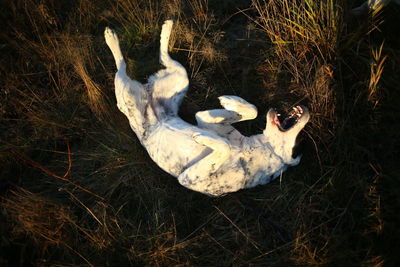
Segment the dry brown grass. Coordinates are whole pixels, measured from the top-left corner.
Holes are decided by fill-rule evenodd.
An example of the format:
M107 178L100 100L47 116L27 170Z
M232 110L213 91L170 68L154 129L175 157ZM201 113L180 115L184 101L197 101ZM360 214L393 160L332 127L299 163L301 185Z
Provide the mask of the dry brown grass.
M94 72L96 65L94 61L96 59L91 44L91 40L82 36L77 38L66 36L61 39L63 39L64 49L70 64L74 69L76 73L83 82L87 93L87 103L94 114L100 119L109 120L110 118L108 102L107 96L103 92L103 90L99 84L93 80L92 76L89 72L89 69Z
M210 65L214 65L226 58L222 51L220 51L215 47L222 37L222 32L217 29L216 26L218 22L212 11L208 9L208 0L191 1L189 0L175 0L173 1L169 1L166 5L166 11L169 16L173 18L177 18L174 28L174 32L171 38L170 46L175 48L173 50L186 52L190 70L189 78L195 78L202 68L204 63Z
M244 1L185 0L155 1L134 0L102 1L5 0L0 3L1 43L0 73L1 77L0 126L0 191L2 195L0 229L0 264L125 266L210 265L228 266L267 265L390 265L390 240L395 242L398 234L395 226L397 181L387 170L397 173L394 149L398 133L395 90L387 87L390 82L397 85L393 55L398 55L398 50L387 40L371 46L371 34L384 23L382 17L373 14L372 25L355 33L343 27L346 7L342 7L342 1L290 0L253 1L253 5ZM113 90L114 63L102 35L105 26L114 27L121 38L121 44L134 78L145 80L149 74L160 68L157 57L159 29L166 17L176 21L171 42L171 55L185 65L191 77L191 88L181 110L182 116L192 118L195 111L217 107L216 96L223 94L237 94L259 106L260 119L245 125L251 134L261 131L265 124L263 113L268 106L288 106L300 102L310 107L313 121L306 127L304 155L300 165L289 170L279 180L268 185L213 199L185 189L153 163L132 132L126 119L116 108Z
M16 235L21 234L27 234L37 242L41 242L45 241L50 244L57 245L64 243L67 238L68 234L67 226L74 221L71 211L68 207L61 206L47 200L22 188L18 188L20 189L11 191L9 196L3 200L3 206L6 210L9 216L16 224L14 228L14 232Z
M372 60L370 67L370 79L368 89L368 100L372 105L375 108L379 105L381 97L380 98L380 93L378 85L382 75L384 67L384 64L387 58L387 55L383 56L382 53L384 43L382 43L379 48L376 48L371 50Z
M123 28L123 33L129 41L133 44L139 41L147 41L153 39L158 34L158 30L161 22L160 1L152 0L148 1L142 0L129 1L123 0L119 0L115 2L111 1L111 8L112 15L109 17L116 19L120 23Z
M37 247L43 249L37 253L42 257L47 253L48 249L55 247L63 248L76 255L89 265L94 265L80 253L79 244L88 242L93 249L97 250L101 250L105 249L111 245L115 238L115 234L119 232L118 223L115 217L111 217L106 213L104 204L98 204L94 211L88 210L97 223L89 229L74 213L71 207L56 203L36 194L19 187L9 192L8 196L2 199L2 206L6 211L8 219L13 222L12 234L15 239L27 237L34 241ZM83 203L74 196L75 200L86 208ZM73 193L65 189L63 190L73 196Z
M259 15L257 23L266 33L274 45L275 62L267 65L278 65L277 69L285 69L291 74L293 81L297 86L296 93L305 98L314 115L312 122L314 129L321 129L332 126L335 121L335 107L336 103L333 85L334 79L333 75L334 71L333 66L335 62L338 42L338 37L341 33L342 29L340 9L337 8L336 1L331 0L325 1L309 1L305 0L297 1L268 1L258 0L253 3Z

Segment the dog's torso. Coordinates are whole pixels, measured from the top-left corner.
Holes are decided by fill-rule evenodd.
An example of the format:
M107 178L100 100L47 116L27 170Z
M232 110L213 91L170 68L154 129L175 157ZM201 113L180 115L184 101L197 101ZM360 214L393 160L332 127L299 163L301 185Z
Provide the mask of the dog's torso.
M178 117L166 117L148 130L148 134L142 143L148 152L151 158L165 171L176 177L185 169L211 152L211 149L203 146L195 142L192 137L194 134L205 131L184 121Z
M237 191L243 188L250 188L261 184L265 184L276 178L287 168L287 164L277 155L271 149L268 145L261 141L262 135L256 135L249 137L244 137L239 140L235 139L231 140L230 154L222 164L212 175L212 177L205 177L209 180L201 191L211 195L219 195ZM178 177L188 168L211 153L213 150L194 141L192 136L198 134L220 134L190 124L177 117L167 117L152 127L147 137L142 143L148 152L151 158L156 162L159 167L173 176ZM194 179L186 178L186 182L192 185L202 178L199 172L199 176ZM229 138L229 136L220 136L224 138Z

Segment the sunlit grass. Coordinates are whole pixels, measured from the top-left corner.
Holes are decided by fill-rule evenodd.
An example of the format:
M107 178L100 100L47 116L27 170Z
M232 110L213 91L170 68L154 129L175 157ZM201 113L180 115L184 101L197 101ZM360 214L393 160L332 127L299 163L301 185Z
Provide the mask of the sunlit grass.
M0 4L2 21L8 26L2 29L0 69L2 93L0 105L1 218L0 222L1 250L15 249L18 264L32 264L104 266L237 265L382 265L390 262L389 253L379 249L377 241L389 248L381 237L390 238L386 229L395 230L391 208L397 193L396 180L384 170L394 166L393 139L381 137L380 128L389 136L395 136L397 115L396 91L387 84L397 84L396 59L399 47L371 35L384 24L384 10L372 14L367 27L348 26L357 19L347 17L348 6L341 1L328 0L270 1L258 0L246 4L242 1L188 0L156 1L133 0L71 1L6 0ZM159 27L167 17L175 20L170 46L171 56L178 59L189 71L191 86L181 110L182 117L192 119L196 110L216 108L218 95L236 93L258 106L260 118L242 127L252 135L263 130L265 110L270 107L280 108L299 103L307 105L313 117L303 133L303 162L271 184L213 199L186 189L153 163L130 128L127 120L115 105L113 78L115 67L111 54L104 41L103 32L105 26L116 28L132 77L144 80L158 68ZM10 255L3 256L10 267L17 261Z

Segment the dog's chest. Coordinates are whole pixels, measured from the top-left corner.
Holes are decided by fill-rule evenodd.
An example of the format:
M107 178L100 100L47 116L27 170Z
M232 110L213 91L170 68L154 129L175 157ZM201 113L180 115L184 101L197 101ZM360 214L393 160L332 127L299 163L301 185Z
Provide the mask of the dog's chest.
M252 146L248 146L243 149L241 156L237 161L236 168L243 170L246 177L246 181L244 187L249 188L259 185L265 184L269 182L276 177L276 174L280 172L284 166L284 164L281 158L276 156L276 154L267 146L256 146L255 147L253 143Z

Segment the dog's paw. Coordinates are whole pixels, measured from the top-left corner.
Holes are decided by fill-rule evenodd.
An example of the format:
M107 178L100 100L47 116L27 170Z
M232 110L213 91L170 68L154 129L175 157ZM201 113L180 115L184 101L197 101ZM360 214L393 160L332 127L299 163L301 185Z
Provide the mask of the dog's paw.
M257 117L257 109L256 107L245 100L239 97L230 95L226 95L218 97L219 100L221 105L227 110L235 112L241 115L242 120L246 120L253 119Z
M162 30L171 30L173 25L173 21L171 20L166 20L162 26Z
M108 27L106 27L104 32L104 36L107 44L110 48L112 48L117 45L119 45L119 43L117 35L115 32L115 31Z
M162 26L161 37L161 42L165 42L168 43L168 40L172 30L173 22L172 20L166 20Z

